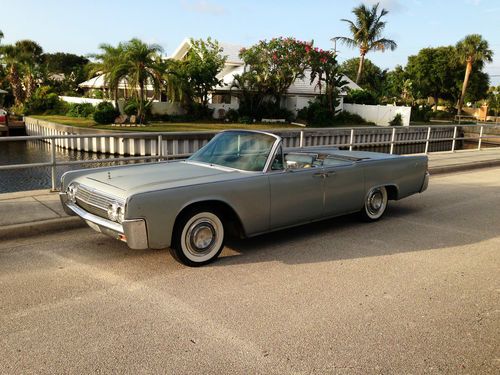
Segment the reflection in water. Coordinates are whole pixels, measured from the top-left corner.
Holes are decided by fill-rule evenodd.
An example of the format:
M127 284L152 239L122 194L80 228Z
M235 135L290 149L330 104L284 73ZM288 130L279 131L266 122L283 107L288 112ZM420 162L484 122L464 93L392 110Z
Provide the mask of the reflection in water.
M41 168L34 168L0 171L0 193L21 191L50 188L51 184L51 167L43 167ZM0 142L0 165L19 164L50 162L51 158L50 148L50 144L39 141L20 141L16 142ZM57 161L91 160L95 160L114 157L108 154L93 153L56 148L56 157ZM60 177L66 171L78 169L120 164L125 164L125 162L118 162L116 163L88 163L80 165L62 166L57 166L57 183L59 183ZM399 154L419 153L424 152L425 144L411 144L409 145L395 145L394 153ZM436 142L430 145L429 151L449 150L451 147L451 142L445 141L443 142ZM373 146L360 148L361 150L381 152L389 152L391 146Z

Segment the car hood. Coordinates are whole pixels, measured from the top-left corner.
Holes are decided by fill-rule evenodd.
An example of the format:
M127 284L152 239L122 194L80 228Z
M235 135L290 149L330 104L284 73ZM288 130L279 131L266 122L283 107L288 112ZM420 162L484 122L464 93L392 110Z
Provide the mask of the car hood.
M164 162L148 164L132 165L116 168L111 168L89 173L78 178L78 182L95 188L106 190L112 190L121 195L127 195L132 193L204 183L214 182L232 178L239 173L238 171L206 165L182 161L183 162Z

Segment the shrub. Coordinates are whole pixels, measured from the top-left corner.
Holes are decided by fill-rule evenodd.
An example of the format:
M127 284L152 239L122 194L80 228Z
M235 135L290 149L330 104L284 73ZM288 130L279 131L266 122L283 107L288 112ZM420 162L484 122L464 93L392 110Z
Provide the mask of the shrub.
M376 96L371 92L367 90L361 90L363 89L359 90L351 90L344 100L345 103L352 103L359 104L374 105L378 104L378 102Z
M58 107L61 101L56 93L51 91L51 87L47 86L39 86L34 93L30 99L24 103L24 107L23 110L25 114L38 114L48 112L54 112Z
M318 100L310 101L308 106L301 109L298 114L298 118L305 119L309 125L322 126L327 126L331 124L333 120L333 116L331 112Z
M138 105L136 101L134 100L129 100L125 105L123 109L124 113L128 116L137 115L138 109Z
M91 116L95 112L95 108L92 104L88 103L73 103L68 105L68 109L66 113L66 116L73 117L86 118Z
M356 125L363 124L372 125L375 123L371 122L367 122L364 118L356 114L351 113L347 111L343 111L338 114L339 115L334 116L332 123L332 125Z
M243 116L239 117L239 122L243 124L252 124L253 122L252 118L248 116Z
M432 111L432 108L428 106L416 106L412 107L411 112L410 121L429 122L430 120L431 115Z
M430 114L430 117L434 119L445 120L452 120L454 119L454 115L452 112L442 111L435 111Z
M397 113L394 117L389 123L390 126L401 126L403 125L401 113Z
M227 121L232 122L237 122L239 118L239 113L237 110L233 109L229 109L226 113L225 118Z
M110 102L100 102L97 106L93 116L94 121L100 124L109 124L114 122L119 113Z

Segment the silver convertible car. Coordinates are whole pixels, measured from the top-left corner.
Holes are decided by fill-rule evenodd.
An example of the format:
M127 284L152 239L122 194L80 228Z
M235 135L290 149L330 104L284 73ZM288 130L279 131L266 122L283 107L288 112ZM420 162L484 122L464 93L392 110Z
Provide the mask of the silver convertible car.
M375 221L383 215L389 200L397 200L425 190L428 184L427 156L402 156L360 151L342 151L332 147L287 149L279 136L265 132L232 130L219 133L206 145L186 160L101 168L67 172L62 177L61 200L67 213L80 216L93 229L127 243L131 249L170 248L175 259L189 266L201 266L216 259L222 250L226 236L231 233L247 237L341 215L357 212L366 220Z

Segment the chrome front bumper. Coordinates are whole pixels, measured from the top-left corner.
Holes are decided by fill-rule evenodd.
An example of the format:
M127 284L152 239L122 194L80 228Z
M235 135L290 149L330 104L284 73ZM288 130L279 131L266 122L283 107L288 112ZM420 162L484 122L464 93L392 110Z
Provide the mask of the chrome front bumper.
M124 220L122 224L108 220L90 213L86 211L77 205L68 201L66 193L60 193L60 199L66 213L70 215L76 215L80 217L93 229L98 232L102 233L119 240L126 242L131 249L147 249L148 247L147 229L145 219L132 219Z
M424 180L422 186L420 190L420 193L424 192L428 187L430 174L428 171L425 174Z

